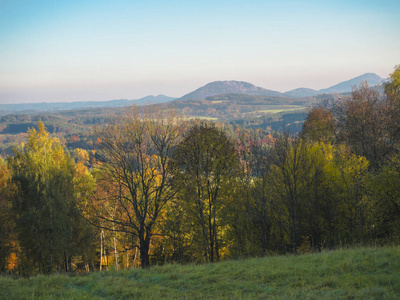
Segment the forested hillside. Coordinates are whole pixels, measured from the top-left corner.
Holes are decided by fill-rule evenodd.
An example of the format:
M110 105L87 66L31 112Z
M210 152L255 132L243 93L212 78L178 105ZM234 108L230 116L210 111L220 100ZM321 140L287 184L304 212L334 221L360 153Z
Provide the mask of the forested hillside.
M396 67L386 85L384 95L362 83L350 96L327 102L311 109L299 135L245 124L247 128L233 124L187 119L176 109L157 106L134 107L109 115L76 116L67 138L55 126L46 128L46 120L32 119L26 134L26 142L13 149L13 154L0 161L0 272L24 275L59 272L86 272L111 268L120 269L138 266L145 268L155 264L196 262L201 263L274 254L318 252L324 249L335 249L346 245L399 244L400 207L400 67ZM74 131L84 129L87 121L91 124L90 130L78 137ZM55 122L68 116L47 116ZM203 101L225 101L211 98ZM3 130L15 130L7 125Z

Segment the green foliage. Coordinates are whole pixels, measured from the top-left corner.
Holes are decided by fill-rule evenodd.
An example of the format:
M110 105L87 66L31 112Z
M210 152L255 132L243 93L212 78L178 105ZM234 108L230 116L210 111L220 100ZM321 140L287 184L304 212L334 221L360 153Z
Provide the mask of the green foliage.
M390 78L389 82L386 83L385 87L385 91L387 95L387 97L395 99L397 99L397 103L398 102L400 101L399 96L400 98L400 65L397 65L394 69L394 71L390 74Z
M363 84L349 96L331 105L314 107L307 117L300 137L284 133L270 134L273 129L300 128L304 114L299 112L255 117L265 109L265 97L225 95L177 104L189 114L213 116L227 108L231 117L247 114L248 118L227 123L193 120L181 123L174 110L163 107L135 108L131 114L101 128L92 135L88 126L107 120L101 111L72 111L56 117L48 115L46 121L54 123L52 128L62 141L50 137L42 122L27 134L0 136L0 142L13 143L28 137L26 144L15 150L15 156L8 159L9 166L0 161L0 262L2 270L9 270L16 254L20 263L18 269L25 274L65 269L89 270L89 262L93 266L122 268L132 266L158 264L169 262L201 262L293 252L301 253L322 251L342 246L399 243L400 209L400 160L399 155L400 101L398 92L400 68L396 67L385 89L385 96ZM36 117L18 116L3 117L6 124L0 124L0 130L23 127L35 121ZM93 228L82 221L82 215L98 228L94 231L99 240L94 244ZM97 182L87 168L95 165L100 168L94 172ZM73 159L64 151L62 144L69 146ZM240 108L228 104L235 101Z
M181 206L186 212L185 221L193 224L190 231L196 232L191 243L196 245L198 249L197 257L204 255L207 261L219 260L220 256L221 240L221 227L220 214L221 210L225 205L224 201L229 195L229 187L236 176L236 172L238 165L238 161L233 144L229 141L224 132L216 128L214 124L209 124L202 122L191 127L179 145L178 145L173 157L175 168L175 185L180 193L178 196Z
M400 226L400 153L398 152L389 158L386 164L375 174L371 174L367 180L369 196L366 201L366 204L371 211L371 219L374 238L378 240L382 243L392 242L399 243L400 239L400 234L399 230Z
M333 115L331 111L322 106L317 106L312 108L307 117L303 125L301 135L303 138L307 138L314 141L327 142L332 142L334 137L335 123L333 117Z
M88 238L87 234L90 234L90 230L84 222L76 205L76 194L74 182L75 170L73 161L64 150L58 140L50 137L43 123L38 122L38 132L35 128L28 130L28 141L26 145L22 145L19 149L15 149L15 156L8 159L13 172L14 180L20 187L17 198L14 204L14 209L17 219L18 236L25 256L33 265L26 263L31 267L37 267L40 272L51 272L55 269L63 268L68 271L71 267L71 257L80 254L83 250L79 245L83 239Z
M0 289L4 298L11 299L40 298L97 299L109 298L113 299L130 298L155 299L264 299L271 298L292 299L398 299L400 295L400 247L386 247L384 248L368 248L341 250L316 254L259 258L203 265L167 265L144 270L136 269L93 273L85 276L69 276L63 275L41 276L24 279L0 278Z
M16 241L15 222L11 211L13 199L17 191L17 187L11 181L12 176L11 172L8 168L4 160L0 156L0 272L3 272L7 270L13 269L16 265L12 262L10 262L10 257L16 249L15 245Z

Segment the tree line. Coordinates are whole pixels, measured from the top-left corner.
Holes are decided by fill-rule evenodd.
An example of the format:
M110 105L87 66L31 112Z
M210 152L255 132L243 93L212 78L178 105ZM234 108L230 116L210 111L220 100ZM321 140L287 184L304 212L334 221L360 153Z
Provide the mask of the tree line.
M259 131L237 127L234 133L225 130L224 125L206 121L188 121L180 117L173 108L133 107L123 116L94 129L98 138L95 167L88 168L88 156L79 150L73 159L58 139L50 136L42 122L28 131L28 142L14 149L14 155L0 161L0 267L2 272L27 275L42 273L100 270L111 268L117 269L171 262L207 262L280 253L301 253L352 245L399 243L400 207L400 154L399 150L400 118L400 67L396 67L382 95L364 84L355 89L351 97L312 108L299 135L282 132L260 137Z

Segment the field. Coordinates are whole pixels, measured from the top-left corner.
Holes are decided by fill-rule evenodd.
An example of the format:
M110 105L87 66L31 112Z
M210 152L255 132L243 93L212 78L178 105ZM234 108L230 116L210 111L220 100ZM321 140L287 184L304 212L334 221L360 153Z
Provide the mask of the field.
M264 109L255 110L250 112L245 113L245 115L254 114L258 117L262 116L265 114L274 114L288 112L301 111L305 111L307 108L303 106L291 105L268 105L263 107Z
M146 299L202 299L206 298L219 299L350 299L398 299L400 295L400 246L394 247L350 249L295 256L280 256L223 262L214 264L192 265L175 265L155 266L148 270L136 269L98 272L87 275L70 276L66 275L38 276L27 279L4 277L0 278L0 299L103 299L137 298Z
M272 113L287 112L291 111L302 110L306 109L305 107L293 105L270 105L270 107L266 105L266 109L262 110L259 111L262 113Z

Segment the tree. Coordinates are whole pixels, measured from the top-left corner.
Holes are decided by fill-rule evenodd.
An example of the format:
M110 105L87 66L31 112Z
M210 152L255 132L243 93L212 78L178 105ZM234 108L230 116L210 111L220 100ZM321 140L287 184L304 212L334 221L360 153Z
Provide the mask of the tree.
M327 207L325 201L326 200L324 188L331 149L330 144L318 143L311 143L306 140L292 138L286 134L279 137L274 147L268 150L265 169L266 177L273 195L269 196L270 206L275 219L279 221L281 227L290 239L290 246L293 252L297 252L300 246L307 242L308 237L310 246L314 250L320 250L322 245L323 227L324 222L323 214L331 207Z
M0 272L15 269L15 256L17 239L16 239L15 221L13 218L11 210L13 199L17 190L16 185L11 182L12 175L4 160L0 156Z
M178 146L174 154L175 180L180 191L179 198L191 218L192 216L196 222L193 229L199 234L195 236L202 248L206 261L212 262L220 259L219 216L220 211L223 206L223 194L228 192L228 185L233 184L235 175L238 165L238 158L235 152L233 143L229 141L224 132L216 128L214 123L209 124L202 122L192 126Z
M385 85L385 90L386 96L392 100L397 102L397 105L399 105L400 99L399 100L400 94L400 65L396 65L398 66L395 66L394 70L390 75L390 79Z
M391 139L396 140L398 146L400 135L400 64L394 68L396 69L390 75L390 79L385 85L385 90L386 100L391 108L388 118L389 117L391 121L387 129L389 131Z
M302 138L307 138L314 141L325 142L332 142L334 137L335 129L335 122L334 117L331 111L326 107L320 105L312 108L304 122L301 134Z
M227 223L233 244L231 248L232 254L238 257L244 257L250 255L259 255L264 256L272 247L272 234L274 222L271 210L271 190L267 177L266 170L268 163L266 159L268 152L272 146L267 144L273 140L272 136L263 138L254 131L250 133L236 128L236 150L239 155L241 168L231 189L235 190L235 195L228 200L230 200L225 207L224 221Z
M365 195L365 178L368 173L368 169L369 163L365 157L356 155L352 153L350 148L345 145L340 145L334 149L328 178L330 187L329 198L331 198L332 206L330 213L331 227L330 243L334 248L338 245L339 241L343 244L350 244L358 241L362 241L364 237L367 223L366 208L363 202Z
M20 244L26 257L30 260L39 268L39 272L51 272L55 269L63 268L68 272L71 268L71 260L74 255L78 255L81 249L79 245L87 236L81 234L84 227L87 232L89 227L84 225L81 213L77 207L76 189L74 183L75 169L73 161L65 151L56 138L50 138L42 121L38 122L38 132L33 128L28 130L28 143L14 150L15 156L8 159L13 173L13 179L20 187L14 207Z
M112 215L105 215L93 205L97 217L105 224L101 227L111 230L124 232L130 234L133 240L138 239L142 268L148 267L150 263L149 251L153 233L161 214L167 202L176 194L171 188L171 175L170 158L183 130L182 122L173 109L158 110L154 107L139 108L133 107L125 116L115 120L114 124L98 129L97 133L101 142L101 168L106 175L107 180L115 187L110 192L118 212ZM93 202L103 201L103 199L97 199Z
M387 159L387 163L375 174L371 174L368 179L368 187L369 195L367 203L367 206L372 212L371 220L373 232L373 236L383 242L398 242L400 238L399 230L400 222L400 154L396 153Z
M399 111L394 104L395 104L390 98L381 96L378 91L369 87L367 83L363 83L356 89L354 89L351 98L342 100L334 105L333 112L337 121L338 140L348 145L354 153L361 156L365 156L370 163L370 167L374 170L378 169L382 164L385 158L393 152L400 133L396 125L399 124L397 120Z
M73 156L76 160L76 161L84 163L86 165L88 165L89 161L89 154L87 150L79 148L75 148L73 152Z

